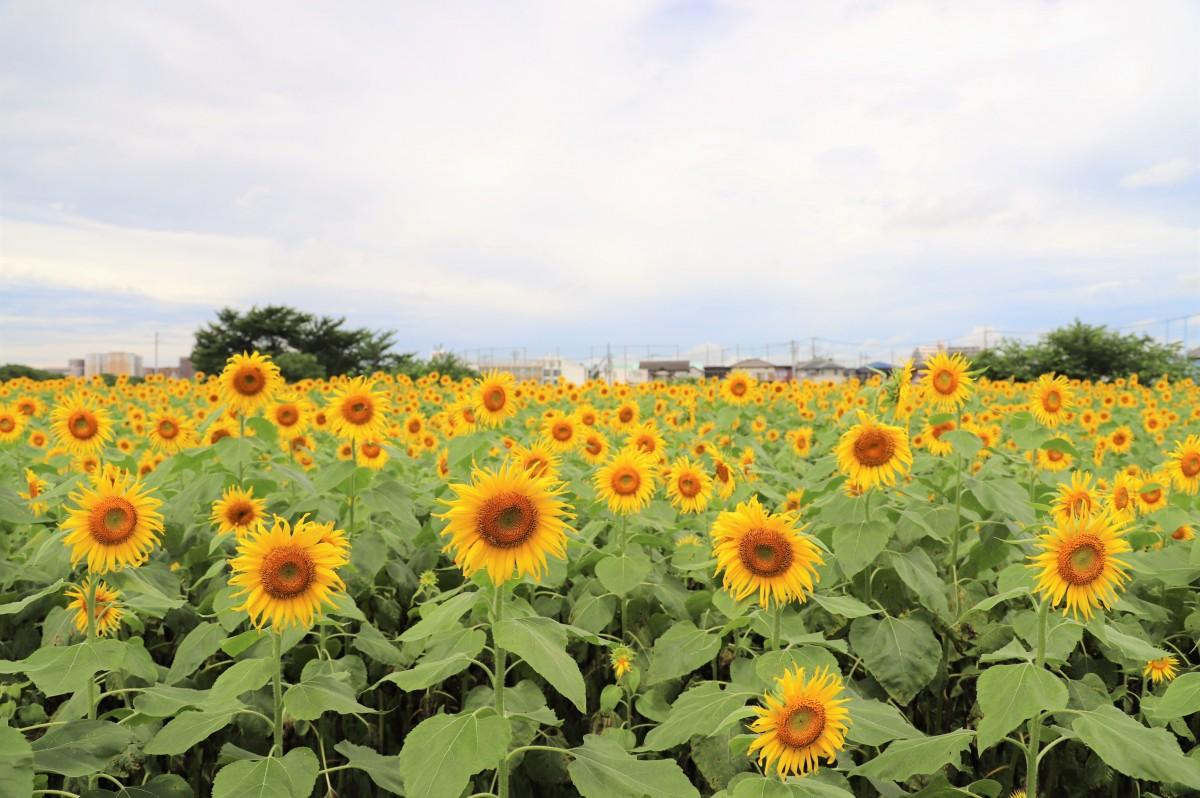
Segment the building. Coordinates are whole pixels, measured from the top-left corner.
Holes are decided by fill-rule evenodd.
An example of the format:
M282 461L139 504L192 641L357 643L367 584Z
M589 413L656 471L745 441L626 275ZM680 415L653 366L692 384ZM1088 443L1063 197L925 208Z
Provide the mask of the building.
M667 382L699 376L700 372L692 367L689 361L683 360L641 360L638 365L639 370L645 372L647 381L663 381Z
M814 358L810 360L796 364L796 378L799 380L840 382L845 380L848 376L852 376L852 371L843 367L831 359L827 358Z
M893 365L880 361L875 361L851 370L852 376L856 377L861 381L865 381L880 373L886 376L891 374L895 367Z
M948 355L959 354L970 359L984 351L982 346L947 346L940 341L933 345L918 346L913 351L912 357L917 366L924 364L929 358L941 352Z
M557 383L560 378L572 383L581 384L587 380L587 371L584 364L554 356L548 357L505 360L486 359L471 364L474 369L480 372L494 370L511 373L518 381L531 380L546 384Z
M75 359L69 359L65 374L68 376L79 377L83 377L85 373L85 360L81 358L77 358Z
M156 374L171 378L186 379L191 379L195 374L195 370L189 357L180 357L177 366L165 366L157 368L149 367L144 370L146 375Z
M131 353L123 352L110 352L108 353L89 353L84 359L84 367L83 376L88 377L99 375L106 375L138 377L144 376L142 356Z

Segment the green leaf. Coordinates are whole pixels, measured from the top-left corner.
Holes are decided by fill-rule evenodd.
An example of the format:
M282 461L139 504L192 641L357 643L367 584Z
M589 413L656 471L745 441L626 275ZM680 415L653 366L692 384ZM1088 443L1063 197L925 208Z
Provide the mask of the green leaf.
M1120 631L1112 625L1096 625L1087 627L1099 640L1116 648L1126 657L1142 665L1151 660L1167 657L1169 652L1153 646L1147 641Z
M426 605L421 620L404 631L398 639L402 642L409 642L424 639L447 629L456 624L461 617L471 609L479 598L479 594L473 591L458 594L436 605Z
M167 684L175 684L191 674L207 659L218 651L226 636L225 630L218 622L204 622L192 629L179 644L170 668L165 680Z
M212 798L309 798L318 775L319 765L316 755L309 748L297 748L290 751L282 758L271 756L259 759L245 759L230 763L217 772L213 785Z
M184 753L213 734L229 725L237 711L238 705L217 709L189 710L180 713L161 728L145 746L145 753L153 755L174 755Z
M401 665L404 659L399 649L394 645L370 623L361 623L359 633L353 638L352 646L374 660L383 664L395 667Z
M880 620L868 616L852 621L849 638L854 650L863 660L867 668L897 703L907 704L932 680L938 669L942 656L942 651L928 624L916 617L898 618L886 617Z
M97 639L63 647L40 648L23 661L0 661L0 674L25 673L34 683L38 690L48 697L77 692L86 688L88 681L98 673L118 667L125 657L125 643L117 640Z
M1119 772L1133 778L1181 785L1200 790L1200 761L1186 756L1181 752L1176 736L1164 729L1149 729L1109 704L1079 715L1071 726L1083 743L1089 747L1108 765Z
M61 578L54 583L39 590L29 594L17 601L0 604L0 616L18 613L42 597L55 593L60 589L64 582Z
M779 651L772 651L761 654L754 659L755 673L764 684L771 685L789 669L802 666L810 675L818 668L824 667L835 673L840 671L836 658L826 649L812 644Z
M960 768L961 753L968 748L975 733L969 730L958 730L947 734L896 741L878 756L860 765L850 772L854 775L892 781L904 781L915 775L932 774L948 764Z
M962 614L961 618L965 618L968 615L975 612L985 612L1002 603L1008 600L1029 594L1029 589L1025 587L1017 587L996 595L990 596L980 601Z
M648 686L687 674L713 659L721 648L721 639L719 635L700 630L690 621L681 621L674 625L655 641L651 654L650 664L645 684Z
M359 703L356 699L347 674L320 673L302 678L302 682L289 686L283 698L283 704L288 716L298 720L317 720L324 712L333 711L342 714L353 714L373 712L369 708Z
M1169 685L1157 703L1152 714L1156 718L1164 720L1186 716L1200 711L1200 672L1189 672L1178 677Z
M896 739L911 739L923 737L923 733L916 729L900 711L892 705L871 699L851 698L846 706L852 722L846 734L847 740L864 745L879 746Z
M215 701L232 700L247 692L257 690L267 684L274 676L274 662L267 658L256 658L236 662L218 676L209 692Z
M889 552L891 564L901 579L918 597L925 606L944 618L949 619L950 612L946 591L946 583L938 576L937 569L927 552L919 547L906 552Z
M543 617L502 620L494 625L493 634L497 644L503 648L516 654L581 711L586 712L586 692L583 678L577 663L567 652L567 635L565 627L552 619Z
M1041 711L1055 711L1066 707L1068 698L1068 686L1052 673L1031 663L993 666L982 672L977 683L977 698L983 718L978 724L976 746L980 753L998 742L1011 730Z
M572 759L567 769L571 780L583 798L643 798L650 795L656 798L699 798L699 794L675 761L663 760L638 760L612 739L589 734L584 737L583 746L571 749Z
M5 725L0 727L0 795L22 796L31 795L34 788L34 761L32 748L21 732Z
M55 728L32 743L33 761L35 771L55 773L70 777L81 777L106 769L109 761L126 749L133 739L132 733L124 727L112 722L97 720L77 720Z
M756 774L737 782L730 794L730 798L853 798L853 793L836 785L817 780L815 775L807 776L784 783L773 777L764 777Z
M422 722L408 734L399 756L399 766L408 798L459 798L474 773L494 767L501 756L507 753L511 737L511 729L508 719L481 712L453 715L436 715Z
M346 757L350 766L365 772L377 786L384 790L397 795L404 795L404 785L402 780L398 755L385 756L368 747L357 745L347 741L343 741L334 746L334 749Z
M957 454L961 455L963 459L968 461L974 458L982 448L982 440L977 436L967 430L955 429L942 434L939 440L950 443Z
M410 668L388 674L382 678L380 682L391 682L406 692L425 689L446 679L470 667L472 657L458 653L446 658L420 663Z
M746 706L746 702L756 694L749 692L725 689L717 682L703 682L688 689L676 699L666 720L654 728L646 735L644 746L647 750L660 751L684 743L695 735L711 736L723 730L728 724L753 714L753 710Z
M852 619L879 613L881 610L871 608L857 599L851 596L813 594L811 597L814 602L831 614Z
M607 590L622 597L641 584L650 571L652 566L648 557L633 550L621 555L609 555L598 562L595 567L596 576Z
M838 566L847 577L853 577L873 561L886 546L890 536L890 529L883 521L872 521L847 524L836 527L833 532L832 547Z

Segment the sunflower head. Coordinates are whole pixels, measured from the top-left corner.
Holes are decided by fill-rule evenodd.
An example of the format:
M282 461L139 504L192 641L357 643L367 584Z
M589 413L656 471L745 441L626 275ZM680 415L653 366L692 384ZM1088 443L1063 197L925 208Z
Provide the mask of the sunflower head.
M625 646L619 646L614 648L610 655L610 662L613 669L615 677L619 681L632 670L635 658L634 652L629 648Z
M839 442L836 453L839 467L846 476L866 490L877 485L890 485L912 465L912 455L906 431L901 427L885 424L860 411L859 422L844 433Z
M626 448L620 451L606 464L597 470L593 478L598 497L606 501L612 512L624 515L638 512L649 503L656 489L656 469L652 456L639 450Z
M377 440L385 435L388 423L389 401L386 393L375 389L375 383L363 377L355 377L340 387L326 410L330 428L339 438L356 442Z
M770 514L760 504L755 496L748 501L738 504L734 511L722 511L714 523L711 532L718 573L723 573L723 586L738 600L757 592L760 605L766 607L772 600L777 606L793 601L804 602L818 579L816 567L824 562L818 548L809 537L795 528L793 517L789 514Z
M243 416L248 416L269 405L285 383L278 368L269 357L256 352L249 354L244 352L230 357L219 377L220 395L230 409Z
M721 394L725 401L735 405L745 405L754 398L754 392L757 382L754 377L744 371L735 369L729 373L721 383Z
M1117 598L1116 592L1127 579L1127 566L1118 556L1132 549L1125 538L1128 523L1107 510L1086 517L1058 519L1054 527L1038 538L1039 553L1032 556L1030 566L1036 573L1036 590L1055 606L1063 605L1063 612L1089 619L1095 607L1109 607Z
M80 457L98 454L112 435L112 424L106 410L81 397L75 397L56 407L52 413L52 430L58 443L73 455Z
M967 401L970 396L974 379L969 372L970 364L961 354L948 355L944 352L939 352L925 362L921 383L926 399L938 407L949 410L955 410Z
M698 464L685 457L679 457L671 465L665 475L666 489L667 495L674 506L684 513L699 513L705 511L712 496L712 480L705 469Z
M1170 655L1160 658L1151 660L1146 663L1144 670L1144 676L1149 678L1156 684L1165 681L1171 681L1176 677L1178 661L1175 656Z
M1063 522L1076 518L1087 517L1099 509L1101 502L1099 491L1093 486L1093 476L1088 472L1072 472L1070 481L1057 485L1057 496L1054 501L1053 512L1056 519Z
M816 668L809 677L804 667L790 669L777 679L775 690L764 694L763 705L754 709L758 717L749 727L758 736L750 743L749 752L758 751L758 761L767 772L774 768L783 779L794 774L802 775L818 769L822 757L830 764L835 762L837 752L845 748L845 737L851 718L845 705L850 699L839 697L843 689L842 677L826 669Z
M26 423L26 415L15 407L7 407L0 404L0 443L8 443L18 440L22 434Z
M95 606L93 610L94 626L97 635L106 636L118 629L123 613L119 603L120 591L112 588L99 579L95 582ZM88 634L88 599L94 577L89 577L80 585L72 585L67 588L66 595L71 598L66 609L74 611L74 622L77 630L83 634Z
M126 472L97 470L89 485L69 495L76 506L68 509L68 516L62 525L65 532L64 542L71 550L72 564L86 558L89 570L94 573L104 573L124 567L140 565L148 556L163 531L162 515L155 510L162 503Z
M1189 495L1195 495L1200 488L1200 436L1190 435L1183 441L1177 441L1174 449L1168 456L1166 467L1174 485L1177 489Z
M474 391L475 417L479 423L488 426L497 426L517 413L515 385L513 376L508 373L494 370L484 374Z
M210 516L212 523L218 527L220 533L235 533L240 540L252 532L260 531L266 516L264 499L253 497L253 487L244 489L237 486L230 486L224 491L221 499L214 503Z
M1030 410L1038 422L1048 427L1056 427L1062 422L1069 408L1074 407L1074 398L1068 379L1063 375L1042 374L1030 389Z

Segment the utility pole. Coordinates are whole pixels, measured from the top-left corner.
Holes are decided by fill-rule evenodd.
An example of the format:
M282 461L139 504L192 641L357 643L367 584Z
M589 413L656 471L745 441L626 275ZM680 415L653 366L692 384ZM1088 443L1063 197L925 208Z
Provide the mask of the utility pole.
M815 361L816 357L816 349L815 342L816 340L815 336L810 338L810 359Z
M983 351L987 351L988 347L988 335L989 329L986 325L983 329Z
M790 375L790 379L794 381L796 378L797 354L797 343L794 339L789 342L790 350L790 364L791 368Z
M159 333L155 330L154 343L154 372L157 373L159 369Z

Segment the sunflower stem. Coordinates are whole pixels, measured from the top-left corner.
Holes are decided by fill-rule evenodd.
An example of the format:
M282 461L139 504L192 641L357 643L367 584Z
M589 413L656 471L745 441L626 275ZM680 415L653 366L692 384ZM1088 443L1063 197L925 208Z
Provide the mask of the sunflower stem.
M96 594L98 579L94 576L90 575L86 601L84 609L87 620L87 635L89 644L95 640L97 631ZM95 720L97 716L97 701L96 680L93 674L88 680L88 720ZM98 778L93 774L88 777L88 790L94 789Z
M238 480L239 488L244 488L244 459L239 458L238 465ZM239 411L239 440L244 439L245 435L245 411Z
M775 610L773 622L772 641L772 650L775 651L779 650L780 644L780 632L783 607L783 603L777 603Z
M1037 798L1037 779L1040 739L1043 717L1043 712L1038 712L1029 722L1028 746L1026 752L1026 790L1027 798ZM1039 604L1038 613L1038 632L1035 664L1039 670L1044 667L1046 646L1047 625L1049 602L1044 597Z
M495 706L497 713L501 718L505 717L504 696L504 686L506 674L506 651L497 643L495 628L502 618L502 607L503 585L497 585L494 593L492 613L492 636L494 652L495 668L493 683L495 699ZM500 758L497 768L498 789L500 798L508 798L509 786L508 758L506 752Z
M283 708L282 695L282 633L278 630L272 629L272 648L275 667L273 686L274 712L273 717L273 728L274 740L273 751L278 756L283 756L283 735L282 712Z
M352 473L349 501L350 505L349 510L349 528L348 533L351 538L354 536L355 526L355 512L357 485L357 453L356 440L352 439L351 444L351 461L354 466Z
M960 606L958 576L958 557L961 521L962 475L962 458L961 451L956 448L955 465L956 476L955 499L955 524L952 530L952 539L949 560L949 566L951 574L952 600L952 617L957 618L960 614ZM957 414L956 431L961 429L962 410L960 405Z

